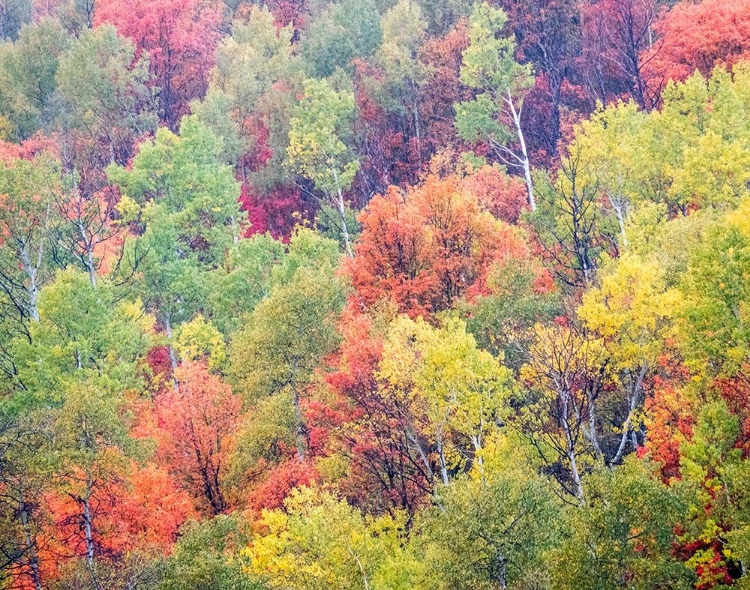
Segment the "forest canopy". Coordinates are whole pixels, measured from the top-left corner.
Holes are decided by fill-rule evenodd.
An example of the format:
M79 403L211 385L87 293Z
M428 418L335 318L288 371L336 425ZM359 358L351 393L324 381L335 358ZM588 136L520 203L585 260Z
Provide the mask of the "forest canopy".
M714 590L750 586L750 0L0 0L0 590Z

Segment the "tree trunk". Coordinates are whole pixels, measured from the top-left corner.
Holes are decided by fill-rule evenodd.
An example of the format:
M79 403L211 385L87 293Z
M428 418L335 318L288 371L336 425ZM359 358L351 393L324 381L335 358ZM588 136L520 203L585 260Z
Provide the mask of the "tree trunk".
M85 228L79 217L78 223L78 227L86 252L86 264L90 282L95 290L97 285L94 260L92 240L89 240L86 235Z
M526 143L521 124L521 113L515 107L511 93L508 91L507 101L515 127L520 146L522 156L521 158L528 195L528 199L529 205L532 211L536 210L536 205L533 190L533 183L531 175L529 158Z
M507 586L507 580L506 561L503 553L501 549L498 549L496 553L496 573L495 577L498 587L502 590L506 590Z
M343 193L338 180L338 175L336 170L334 167L333 172L336 185L337 198L335 200L335 204L341 220L343 237L346 251L348 257L353 258L353 253L351 248L350 241L346 219L345 203L344 202Z
M42 587L38 557L36 551L35 543L29 530L29 521L28 512L24 503L22 501L21 506L21 520L23 527L24 537L24 541L29 558L29 566L31 570L31 576L35 590L42 590Z
M165 328L169 342L168 348L171 367L173 374L173 385L176 390L179 389L179 383L176 377L176 373L178 366L178 364L176 352L172 344L172 339L173 333L169 316L165 315L164 321L165 325Z
M447 466L442 439L439 439L437 443L439 457L441 476L442 481L445 486L448 486L449 482Z
M34 322L40 322L40 317L38 309L38 299L39 287L37 281L38 266L34 266L31 262L28 250L28 245L24 244L21 255L24 270L28 278L28 285L26 289L28 296L28 302L27 311ZM40 258L41 256L41 247L40 249Z
M647 365L643 364L640 369L639 373L634 382L630 395L628 416L623 424L621 437L617 452L609 464L616 465L622 462L629 435L635 434L632 430L632 419L640 400L640 393L647 369ZM637 445L633 444L634 448Z
M96 590L101 590L96 576L95 567L95 549L93 540L92 523L92 518L90 504L90 499L91 489L90 482L87 482L86 496L81 500L83 508L84 530L86 550L86 562L92 582Z
M569 462L573 481L575 488L575 494L580 503L584 504L584 497L579 470L578 469L574 442L569 422L569 412L570 394L564 391L561 397L562 407L562 418L561 422L564 433L566 446L566 456Z
M300 462L304 462L306 450L305 439L305 429L301 410L299 394L295 386L293 394L293 400L296 426L295 424L295 435L297 450L297 458Z

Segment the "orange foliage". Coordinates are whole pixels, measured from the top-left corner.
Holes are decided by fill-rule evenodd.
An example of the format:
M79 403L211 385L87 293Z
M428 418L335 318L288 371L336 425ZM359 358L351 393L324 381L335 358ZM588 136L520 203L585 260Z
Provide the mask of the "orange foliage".
M259 511L265 509L274 509L281 508L285 499L294 488L309 485L319 480L319 475L314 466L307 462L302 462L295 457L289 459L273 468L266 479L252 489L248 499L251 510Z
M662 362L665 375L655 377L651 390L645 401L645 416L644 425L648 433L643 451L660 465L662 476L666 481L679 476L680 462L680 445L691 438L697 410L694 406L694 402L685 394L684 387L689 378L688 369L665 357Z
M669 80L683 80L698 70L706 77L716 65L723 65L729 68L739 61L750 59L750 0L704 0L700 2L679 2L657 22L655 29L661 40L647 56L645 69L649 85L656 91L665 86Z
M130 477L131 485L123 500L123 504L120 510L120 521L128 525L128 543L132 546L145 547L167 553L176 539L179 528L187 520L196 516L191 499L187 493L179 488L165 469L150 463L143 467L136 467Z
M526 254L525 244L515 229L493 217L479 198L453 176L444 179L429 175L423 184L406 192L391 186L384 196L375 197L358 219L362 225L362 235L357 245L355 258L349 262L347 268L360 298L367 306L388 297L396 302L400 310L413 316L426 315L450 308L460 297L481 292L489 268L493 262Z
M216 514L223 512L228 508L223 492L222 483L231 437L238 423L241 409L241 400L217 376L210 374L204 362L184 363L176 372L175 376L179 382L179 388L171 388L158 395L155 401L158 424L161 431L158 454L181 485L194 497L198 508Z

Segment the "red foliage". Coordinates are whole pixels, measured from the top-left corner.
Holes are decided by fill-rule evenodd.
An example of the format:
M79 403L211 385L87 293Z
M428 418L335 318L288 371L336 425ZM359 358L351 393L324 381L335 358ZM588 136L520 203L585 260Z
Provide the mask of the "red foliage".
M0 160L4 162L8 163L15 159L33 160L34 157L43 153L47 153L53 155L57 155L57 145L53 138L43 135L41 131L18 144L0 140Z
M525 246L514 229L492 217L477 197L473 194L454 176L442 179L430 175L422 185L405 192L392 186L385 195L375 197L359 218L363 232L355 250L356 254L347 267L358 295L365 304L370 305L382 299L392 299L402 311L414 316L428 315L451 307L462 295L480 288L492 263L501 259L525 254Z
M222 489L222 482L230 439L238 424L241 408L241 399L232 393L231 388L214 375L209 373L204 362L184 363L176 372L180 388L170 388L155 399L158 425L161 430L158 455L180 483L194 498L199 508L217 514L228 508Z
M304 26L309 10L306 0L269 0L265 3L274 16L277 26L282 27L291 23L296 29Z
M510 176L501 170L489 166L485 166L463 180L463 184L469 191L477 196L481 205L495 217L509 224L516 224L522 211L527 205L527 194L525 185L519 178Z
M669 80L683 80L698 70L706 77L716 65L723 65L729 68L739 61L750 59L750 0L704 0L700 2L679 2L656 23L655 30L661 41L644 57L648 82L654 93L658 93Z
M118 0L102 0L96 4L95 24L112 23L120 34L133 40L138 49L138 56L143 52L149 53L154 85L158 88L161 120L174 130L181 117L188 112L190 101L203 96L207 88L209 73L214 61L214 51L220 36L221 9L218 3L201 0L132 0L125 2Z
M372 319L356 310L356 303L351 301L344 313L340 328L345 339L336 361L335 370L327 374L326 379L333 393L340 396L338 418L347 420L343 427L336 429L331 445L338 445L337 452L350 460L347 475L337 484L340 491L353 503L367 511L381 513L395 509L405 509L411 513L424 503L431 490L431 485L411 442L403 428L399 408L395 407L393 401L382 396L375 376L382 351L382 339L373 333Z
M356 68L355 85L355 97L358 109L360 125L360 141L364 142L368 157L362 161L360 171L357 176L355 188L352 192L355 197L359 195L365 198L354 205L364 206L368 196L385 190L389 184L404 185L415 181L420 171L425 146L417 141L413 120L413 113L409 110L405 115L386 111L372 91L372 85L379 86L385 81L385 73L363 60L357 59L354 63Z
M463 52L468 46L468 22L464 19L459 22L454 29L443 37L428 39L420 50L419 59L430 68L431 74L421 94L419 112L423 125L424 149L428 155L433 154L446 147L460 145L454 123L455 115L454 107L455 103L470 99L472 94L460 83L459 76Z
M266 193L262 194L256 193L249 183L243 185L240 201L243 210L247 212L250 224L245 237L268 232L275 238L288 242L295 225L312 216L301 199L299 187L277 187Z
M648 433L645 444L647 454L660 465L662 477L666 481L679 477L680 467L680 444L691 437L696 414L696 407L684 392L684 385L690 377L687 369L665 358L663 362L665 375L655 377L644 404L646 416L645 423Z
M172 368L169 353L169 348L166 346L155 346L148 350L146 357L146 361L153 374L155 381L164 382L172 380Z
M581 66L595 99L606 102L629 95L642 107L650 106L656 97L648 91L644 77L644 70L647 59L643 52L657 47L654 43L653 28L662 10L658 0L596 0L585 4L582 12L583 26L583 48Z
M105 487L101 487L90 497L92 535L96 560L116 560L136 549L167 555L177 538L179 528L189 518L195 516L191 500L185 492L177 488L168 473L152 464L142 467L132 463L127 477L112 482ZM42 529L36 539L42 580L59 578L61 568L66 560L86 554L82 509L78 498L62 489L45 495L44 504L49 517L42 520ZM19 580L21 588L31 588L24 580L27 576Z
M742 372L731 378L725 377L717 379L715 384L724 401L725 401L730 412L739 418L740 431L736 446L742 449L745 458L750 457L750 366L745 365Z
M126 548L131 549L136 547L145 548L167 553L176 540L179 528L188 518L196 517L190 496L184 491L179 489L166 470L151 463L143 467L133 465L128 489L124 491L121 505L118 510L117 521L127 526L126 537L127 543Z
M291 458L272 469L266 479L252 489L249 498L249 505L252 510L274 509L282 507L284 500L294 488L309 485L319 480L319 475L314 466L307 462L302 462L295 458Z

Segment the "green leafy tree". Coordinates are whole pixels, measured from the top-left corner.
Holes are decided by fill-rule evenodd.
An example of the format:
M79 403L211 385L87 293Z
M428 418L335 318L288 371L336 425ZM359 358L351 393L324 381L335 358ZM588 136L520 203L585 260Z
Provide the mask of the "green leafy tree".
M351 72L353 59L371 57L382 42L382 33L379 13L373 0L343 0L338 3L332 3L321 11L312 21L306 30L300 44L300 53L308 75L317 78L326 78L335 73L338 68Z
M132 41L119 37L113 25L104 25L94 30L86 30L61 57L56 77L59 97L63 132L76 134L71 143L81 142L93 153L85 154L73 165L98 167L101 171L109 164L125 165L132 155L136 138L156 130L155 104L149 88L148 60L146 56L137 59Z
M383 34L383 42L376 56L378 62L386 73L385 93L395 101L394 110L406 112L412 118L418 153L421 158L421 146L422 136L419 106L422 98L422 89L428 79L429 69L419 58L419 52L426 39L427 24L423 19L419 5L408 0L401 0L383 16L382 22Z
M50 18L45 18L38 22L23 27L16 43L4 45L0 53L0 61L3 74L0 78L0 100L4 121L5 133L9 138L22 139L28 138L41 129L49 131L58 112L55 106L56 77L60 57L71 43L69 36L57 20Z
M691 251L686 274L681 277L680 288L684 295L683 303L679 310L678 330L681 335L680 346L696 374L705 376L734 375L740 370L749 357L746 317L750 285L746 270L750 262L750 226L748 222L748 205L744 202L738 210L725 215L709 226L702 240Z
M192 105L193 112L219 136L224 140L224 157L227 162L239 167L243 180L247 179L250 171L245 156L257 148L256 123L261 122L270 135L268 141L275 147L280 140L286 144L288 132L288 117L274 117L273 107L280 94L278 87L285 86L291 89L300 87L303 78L300 60L295 55L290 41L293 35L292 26L276 29L273 15L268 9L255 7L251 9L247 24L240 21L234 23L232 34L220 43L216 52L216 63L211 75L210 87L205 99ZM279 151L283 155L285 144L281 150L273 149L272 160L280 158L275 153ZM283 129L277 129L273 119L281 119Z
M129 169L114 166L109 169L110 180L119 186L123 194L119 207L125 221L137 226L141 235L130 240L119 273L136 278L135 288L150 309L154 311L170 339L177 325L193 318L195 314L206 306L209 274L220 266L228 251L239 239L243 218L238 201L239 185L233 176L231 167L221 162L221 141L192 115L183 119L179 137L164 127L158 131L154 141L143 144ZM173 367L178 363L174 351L170 348Z
M248 524L240 515L219 515L209 520L190 523L183 528L180 538L166 564L164 579L158 586L158 590L223 590L229 588L233 590L259 590L266 586L247 573L250 566L250 560L240 553L252 538Z
M335 273L339 255L335 242L320 237L310 230L298 230L292 239L287 257L273 272L270 293L255 308L247 318L246 325L234 335L230 355L230 373L238 391L249 401L257 401L269 396L282 395L291 400L295 418L295 433L298 455L304 458L306 429L299 400L306 394L316 368L320 367L325 356L334 350L339 340L336 323L345 301L345 287Z
M586 481L586 505L569 508L565 513L565 537L559 548L549 555L554 588L567 589L602 590L609 589L693 588L692 579L686 566L671 555L671 549L675 540L674 531L677 521L684 513L684 508L676 494L650 473L646 465L629 457L624 465L612 471L602 470L588 477Z
M507 166L521 170L526 181L529 204L532 210L536 207L529 156L522 127L522 110L524 97L534 84L530 65L522 65L515 61L515 38L499 36L509 19L503 10L494 8L485 2L474 6L469 22L469 47L464 51L460 77L462 83L478 92L474 100L456 104L456 126L461 137L468 141L482 141L491 146L499 160Z
M258 303L269 294L273 267L283 260L286 253L283 244L267 234L256 234L250 238L241 240L230 250L222 268L216 270L211 279L211 291L209 295L209 304L212 320L226 337L239 328L244 320L244 315L251 312Z
M23 25L31 21L33 9L33 3L29 0L11 0L4 3L0 11L0 38L4 40L8 39L12 40L16 39L19 32Z
M289 142L287 153L289 164L303 176L312 181L317 189L323 192L339 214L345 249L349 257L353 256L349 236L343 191L350 187L359 168L359 162L344 142L351 133L350 127L355 108L354 97L351 92L335 90L327 80L307 79L305 83L305 92L290 123Z
M461 588L511 588L539 576L541 559L547 550L554 546L559 528L557 522L558 508L551 493L541 478L524 472L518 451L520 444L513 450L507 439L499 437L489 446L487 460L466 477L439 491L437 495L438 506L430 510L418 529L423 533L417 543L422 545L429 575L422 583L425 588L438 590Z
M62 191L61 178L58 163L46 156L40 156L33 160L14 159L9 162L0 162L0 226L3 238L0 248L0 287L4 293L5 316L14 320L16 331L26 331L26 320L39 321L38 297L41 287L50 280L54 266L52 259L56 229L60 222L56 208L56 199Z

